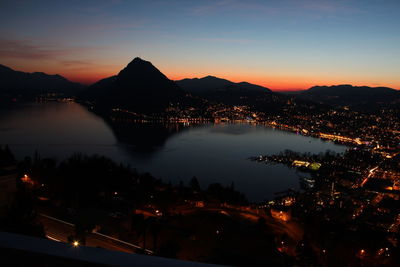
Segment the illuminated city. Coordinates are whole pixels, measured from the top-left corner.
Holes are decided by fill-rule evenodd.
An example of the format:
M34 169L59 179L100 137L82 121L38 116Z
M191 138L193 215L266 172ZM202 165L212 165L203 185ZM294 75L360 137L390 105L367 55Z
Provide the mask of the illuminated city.
M347 267L400 266L400 90L399 1L319 1L309 0L257 1L222 0L186 1L142 1L106 0L63 3L55 1L6 1L1 1L0 77L0 266L87 266L218 266Z

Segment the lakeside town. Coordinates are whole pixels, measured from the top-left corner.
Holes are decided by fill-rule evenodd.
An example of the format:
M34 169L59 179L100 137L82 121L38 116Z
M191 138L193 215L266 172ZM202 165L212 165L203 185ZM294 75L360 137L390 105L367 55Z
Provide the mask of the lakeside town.
M184 109L177 107L170 107L163 114L152 116L118 108L112 109L111 116L112 120L124 120L128 122L141 123L163 122L166 123L182 123L186 125L202 123L252 123L293 132L300 134L347 145L368 147L373 151L387 157L393 157L397 154L396 150L400 142L400 123L398 119L400 111L396 108L385 108L372 113L353 110L348 107L318 107L308 106L308 103L302 103L298 104L294 98L289 99L281 109L272 114L269 112L261 112L250 106L231 106L218 103L209 103L205 111L191 107Z
M400 44L400 0L190 0L156 1L97 0L93 1L1 0L0 53L0 266L68 266L257 267L400 267Z
M2 181L10 185L6 205L16 205L11 196L18 191L17 212L3 222L3 226L19 231L23 228L23 232L73 244L107 248L127 252L143 253L194 261L224 264L247 264L260 265L267 260L282 266L337 266L345 263L351 266L395 266L399 261L398 237L400 221L399 198L400 187L399 150L398 111L382 109L379 113L368 114L346 108L321 109L317 112L309 108L300 113L295 101L291 99L277 116L255 111L247 106L210 105L207 115L198 116L199 112L192 107L182 113L176 108L170 108L167 115L153 117L122 109L112 109L111 120L127 123L151 123L180 124L186 127L203 123L254 123L347 145L348 149L342 155L327 151L317 155L286 151L279 154L255 156L249 159L259 163L280 164L297 169L302 175L301 182L302 188L298 191L291 190L277 193L275 198L261 203L251 203L232 186L212 184L207 187L201 186L194 176L187 186L182 183L177 186L166 184L148 174L142 174L103 157L76 155L62 162L41 158L40 154L17 163L8 148L2 149Z

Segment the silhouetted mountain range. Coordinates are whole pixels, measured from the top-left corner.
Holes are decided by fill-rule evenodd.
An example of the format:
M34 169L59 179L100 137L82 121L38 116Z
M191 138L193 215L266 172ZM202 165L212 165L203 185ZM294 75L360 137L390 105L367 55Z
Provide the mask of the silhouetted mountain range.
M391 88L383 87L351 86L353 85L337 85L333 86L315 86L297 95L301 98L320 103L338 106L350 106L364 109L369 108L369 109L390 104L395 103L400 101L400 91Z
M63 94L67 96L71 96L77 93L84 86L78 83L72 82L59 75L49 75L42 72L26 73L27 72L16 71L3 65L0 65L0 94L3 98L15 98L13 97L31 98L44 93L56 93Z
M177 104L183 102L186 97L186 93L171 80L170 80L149 62L136 57L124 69L120 71L118 75L101 80L90 86L82 93L80 97L85 100L92 101L99 107L108 108L124 108L140 112L162 112L171 104Z
M72 82L59 75L49 75L41 72L27 73L13 70L0 64L0 95L2 100L15 98L30 99L40 94L44 94L49 92L63 94L67 96L77 95L81 100L93 102L98 109L108 110L115 108L127 109L141 113L161 113L170 108L178 107L182 108L189 107L195 107L201 110L207 105L207 101L215 103L222 103L228 105L246 105L258 111L273 112L284 109L291 100L296 99L297 109L301 106L305 107L317 103L336 106L350 106L364 110L373 109L394 104L400 105L400 91L385 87L375 87L344 85L326 86L316 86L304 91L289 95L276 93L265 87L245 82L236 83L228 80L210 76L201 78L185 79L174 82L168 78L149 62L137 57L130 62L127 66L116 75L103 79L84 89L83 85Z
M175 82L186 91L193 94L207 99L211 101L234 105L249 105L251 106L263 99L266 103L271 102L272 95L274 94L270 89L257 85L245 82L235 83L228 80L212 76L207 76L202 78L184 79Z
M204 116L207 111L207 106L213 103L222 103L228 105L245 105L254 110L273 113L279 112L286 108L290 102L290 97L277 93L273 92L267 88L245 82L236 83L220 78L209 76L199 79L186 79L175 82L170 80L149 62L137 57L124 68L119 74L99 81L85 89L80 96L81 100L90 102L94 105L96 110L101 113L106 112L113 108L125 109L142 114L156 114L165 115L165 111L173 112L189 108L191 111L196 110ZM298 100L297 108L305 107L307 108L311 105L308 101Z
M212 76L208 76L201 78L185 79L176 81L177 84L183 89L188 92L196 94L200 94L212 91L235 91L250 92L248 91L257 92L271 92L271 90L265 87L260 86L245 82L235 83L228 80Z

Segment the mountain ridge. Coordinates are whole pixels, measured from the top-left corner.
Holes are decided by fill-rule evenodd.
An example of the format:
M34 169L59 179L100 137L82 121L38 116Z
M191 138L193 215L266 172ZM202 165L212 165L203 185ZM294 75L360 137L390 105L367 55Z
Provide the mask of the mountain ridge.
M246 82L241 82L237 83L221 78L210 75L200 78L187 78L180 80L174 81L186 91L192 93L203 93L209 91L217 90L223 87L227 88L228 86L233 89L238 88L242 88L242 90L272 92L269 88L258 85L253 84Z
M73 82L58 74L47 74L43 72L31 72L33 73L18 71L13 69L0 63L0 94L5 98L14 98L18 97L25 98L31 98L43 93L56 93L71 96L75 94L84 87L83 85Z
M347 84L340 84L342 85L324 86L314 86L297 94L298 97L312 101L336 106L349 106L361 108L361 109L381 107L386 105L390 105L399 101L400 101L400 91L392 88L386 87L355 86Z

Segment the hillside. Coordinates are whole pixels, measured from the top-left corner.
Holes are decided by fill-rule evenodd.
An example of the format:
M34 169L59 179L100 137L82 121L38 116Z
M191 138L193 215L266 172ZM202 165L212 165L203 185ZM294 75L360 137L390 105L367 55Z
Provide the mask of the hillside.
M0 95L2 95L4 99L19 98L30 99L40 94L51 93L55 93L70 96L77 94L83 87L83 85L70 81L59 75L51 75L40 72L28 73L14 70L4 65L0 65Z
M336 85L334 86L316 86L309 89L298 94L299 97L316 102L336 106L349 106L362 109L371 109L400 102L400 92L394 89L385 87L351 86L353 85Z

